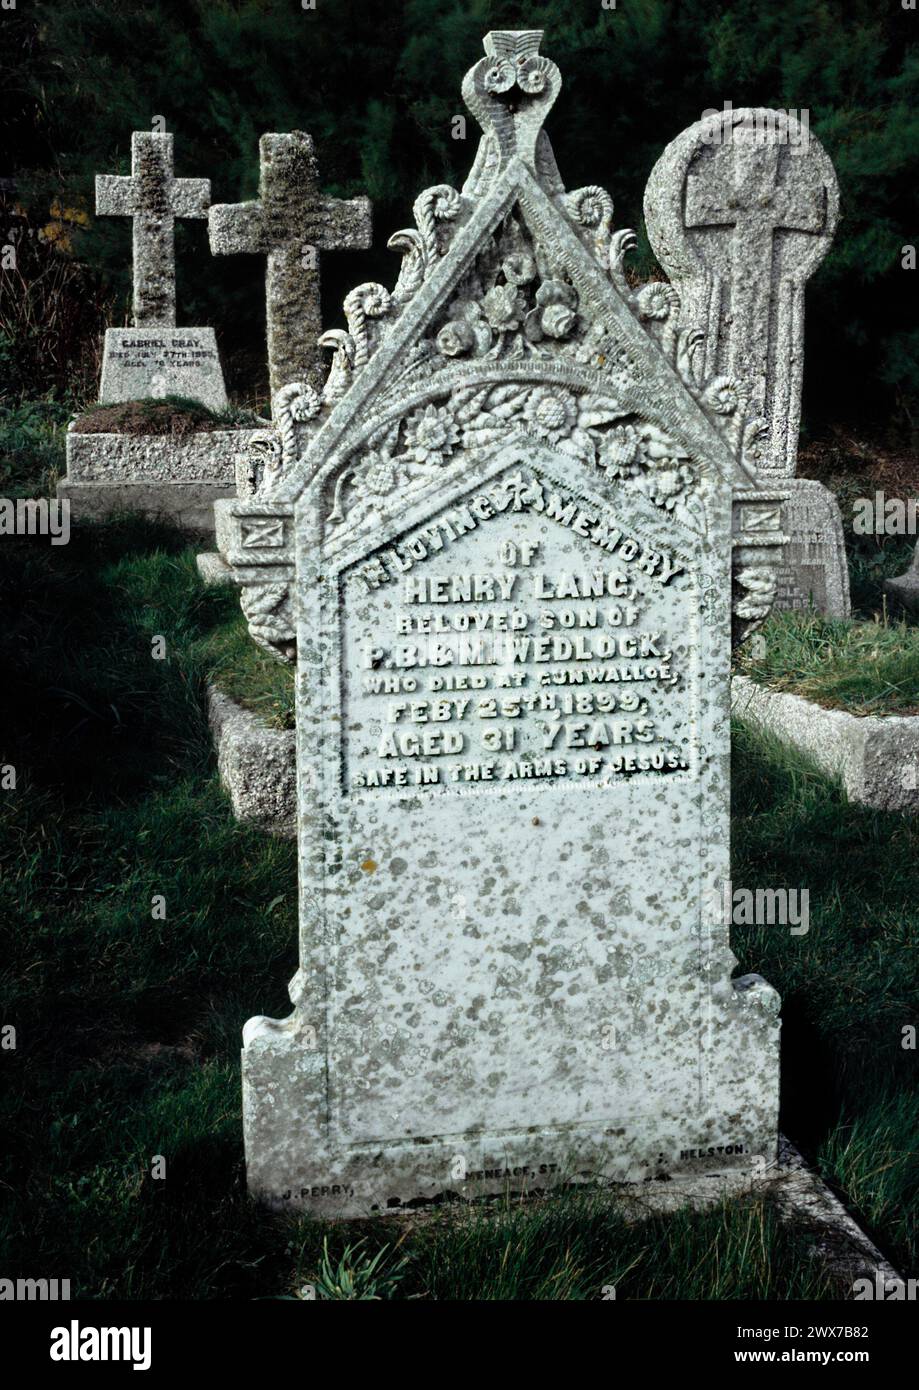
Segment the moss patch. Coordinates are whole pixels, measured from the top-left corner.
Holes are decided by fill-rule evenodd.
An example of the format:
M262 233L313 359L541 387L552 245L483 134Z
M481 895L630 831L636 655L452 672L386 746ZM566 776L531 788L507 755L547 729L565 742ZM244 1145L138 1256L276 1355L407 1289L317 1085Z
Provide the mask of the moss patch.
M182 437L192 434L234 428L270 427L270 422L250 412L235 410L215 413L196 400L173 396L160 399L145 399L95 407L74 420L73 430L79 433L120 433L134 435Z

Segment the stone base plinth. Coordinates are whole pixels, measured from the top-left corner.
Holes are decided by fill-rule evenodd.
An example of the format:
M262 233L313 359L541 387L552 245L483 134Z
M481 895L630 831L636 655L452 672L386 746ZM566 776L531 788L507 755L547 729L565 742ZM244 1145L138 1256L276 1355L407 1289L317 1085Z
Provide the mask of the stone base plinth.
M218 768L221 780L230 797L234 814L239 821L283 838L292 838L296 832L296 763L294 730L270 729L257 715L245 709L211 685L208 690L208 714L217 753Z
M100 520L122 512L138 513L152 519L166 519L194 532L214 532L214 502L235 496L235 455L246 448L253 433L251 429L203 431L183 436L100 433L80 433L71 426L66 439L67 474L57 487L57 496L70 500L74 520Z

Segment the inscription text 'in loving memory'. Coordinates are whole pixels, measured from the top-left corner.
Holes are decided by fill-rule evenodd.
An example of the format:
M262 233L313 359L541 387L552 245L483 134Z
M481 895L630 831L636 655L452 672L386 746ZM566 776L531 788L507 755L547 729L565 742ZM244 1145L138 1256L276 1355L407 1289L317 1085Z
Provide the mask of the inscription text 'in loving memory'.
M694 766L694 682L690 655L693 582L682 561L624 533L616 524L559 491L547 492L540 480L518 472L433 520L348 573L342 582L343 656L343 790L390 788L444 789L536 779L605 785L640 774L684 774ZM501 536L485 523L501 516Z

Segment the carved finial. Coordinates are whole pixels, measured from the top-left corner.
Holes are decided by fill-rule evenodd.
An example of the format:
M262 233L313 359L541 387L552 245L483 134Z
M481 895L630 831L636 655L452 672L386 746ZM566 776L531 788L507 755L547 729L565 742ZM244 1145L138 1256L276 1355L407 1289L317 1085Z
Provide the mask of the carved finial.
M561 88L561 75L556 65L538 53L543 31L492 31L484 37L485 57L471 68L464 79L462 92L465 103L482 128L486 137L494 143L500 167L516 154L534 169L536 162L536 145L545 119Z

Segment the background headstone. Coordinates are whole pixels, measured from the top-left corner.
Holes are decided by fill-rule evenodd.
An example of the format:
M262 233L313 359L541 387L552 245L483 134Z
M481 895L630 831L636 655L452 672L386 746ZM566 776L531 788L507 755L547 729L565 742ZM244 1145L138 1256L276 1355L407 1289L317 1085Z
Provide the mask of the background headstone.
M779 610L813 610L828 617L847 618L851 615L849 579L844 537L839 505L830 490L817 481L808 479L791 479L782 483L783 490L789 494L782 511L782 526L788 537L779 569L775 608Z
M296 565L298 801L301 889L300 968L291 985L292 1016L251 1019L244 1030L243 1101L249 1190L274 1206L353 1216L424 1199L545 1187L568 1178L647 1180L732 1174L743 1180L776 1160L778 1086L778 997L758 975L735 980L720 892L729 875L729 706L732 550L743 555L744 619L752 616L759 580L768 612L770 529L779 516L604 269L614 234L597 257L598 222L611 202L599 189L565 195L542 124L561 84L535 33L492 33L462 92L485 133L469 182L389 322L382 311L351 385L271 492L235 503L228 518L242 574L266 567L262 613L284 601L283 565ZM734 484L743 489L741 531L732 535Z
M829 250L838 220L838 187L832 163L820 143L792 113L746 107L703 118L670 143L652 171L643 200L647 230L654 253L681 296L681 325L704 332L705 374L730 376L745 388L758 426L748 430L743 453L746 464L788 488L783 527L790 537L776 607L799 607L803 595L811 594L818 609L830 616L849 616L849 588L838 505L830 492L819 483L796 479L804 350L804 293L806 283Z
M209 239L213 254L248 253L266 255L266 314L269 372L272 397L285 385L303 380L318 388L325 368L317 342L322 332L319 255L322 250L367 248L371 240L371 204L366 197L344 200L324 197L320 191L318 166L312 138L306 133L297 131L285 134L266 133L260 139L260 198L253 202L213 205L209 212Z
M211 188L208 179L176 179L173 172L173 136L169 133L133 132L132 137L132 172L130 176L96 175L96 211L100 214L133 218L133 328L106 330L99 403L110 404L136 399L174 395L196 399L215 411L226 410L227 398L213 328L176 328L174 229L175 217L206 218Z
M895 608L904 610L914 617L919 618L919 543L917 543L910 567L904 574L885 581L885 589Z

